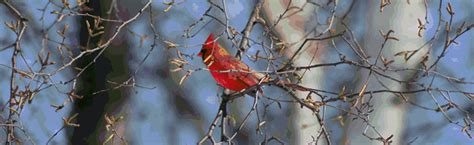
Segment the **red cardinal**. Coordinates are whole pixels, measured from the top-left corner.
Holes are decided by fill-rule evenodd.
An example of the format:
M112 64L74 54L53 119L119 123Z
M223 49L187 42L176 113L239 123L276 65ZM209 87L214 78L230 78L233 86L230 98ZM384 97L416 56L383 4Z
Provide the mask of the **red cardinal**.
M235 91L241 91L250 87L257 85L261 81L266 83L269 79L264 74L256 72L250 69L250 67L244 63L230 55L229 52L217 43L216 44L214 36L211 32L206 41L198 55L201 56L204 62L207 66L217 83L227 89Z

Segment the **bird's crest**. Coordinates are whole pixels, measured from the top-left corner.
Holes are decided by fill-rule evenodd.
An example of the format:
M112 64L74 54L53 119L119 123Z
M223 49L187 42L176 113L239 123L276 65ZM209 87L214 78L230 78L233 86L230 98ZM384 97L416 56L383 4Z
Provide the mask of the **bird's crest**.
M206 41L205 42L204 46L203 44L203 49L210 49L214 47L216 47L215 41L213 40L215 40L214 35L213 33L210 33Z
M201 52L198 53L198 57L199 56L205 55L203 53L203 51L207 51L212 52L216 46L217 48L218 46L219 45L215 43L217 42L213 41L215 40L214 35L213 33L210 33L207 39L203 45L202 50L201 48Z

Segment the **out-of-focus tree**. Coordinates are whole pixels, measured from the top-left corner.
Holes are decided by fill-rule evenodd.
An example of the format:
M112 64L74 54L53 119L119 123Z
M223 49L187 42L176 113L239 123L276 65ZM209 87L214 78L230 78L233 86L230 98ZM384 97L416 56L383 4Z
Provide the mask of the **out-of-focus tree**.
M125 125L123 122L123 116L126 112L128 97L128 89L124 88L120 89L112 89L124 84L133 83L126 63L129 45L124 32L117 32L115 28L119 26L116 22L103 21L100 19L92 17L83 17L78 19L79 33L79 48L82 53L89 50L101 47L110 37L117 37L108 44L110 48L94 52L78 59L74 66L77 71L77 79L72 80L76 87L74 90L80 98L74 101L74 107L70 114L78 114L76 118L76 122L80 127L71 128L71 135L70 144L99 144L103 142L127 142L120 140L125 134ZM121 2L115 1L91 1L81 5L82 9L78 10L101 18L114 19L118 20L127 18L129 14L119 10L123 6ZM128 6L133 8L133 4Z
M324 9L315 4L302 1L284 1L282 0L277 2L263 2L263 10L269 26L276 35L283 43L285 55L292 60L286 63L290 65L302 66L320 64L322 61L321 55L325 48L325 47L316 41L306 41L306 38L311 37L316 37L328 32L329 30L333 28L334 15L334 11L327 16L317 14L318 10ZM314 137L318 136L319 132L328 130L318 125L318 119L322 116L315 116L313 111L309 109L300 109L300 105L296 104L292 110L295 113L290 117L294 118L292 131L295 144L302 144L314 141ZM304 77L298 80L304 86L312 88L323 88L324 84L323 77L325 72L319 68L314 70L304 72ZM326 17L328 21L324 24L319 24L317 20L312 18ZM300 99L306 98L308 94L307 92L299 92L297 94ZM321 101L321 98L314 98L315 101ZM329 9L334 9L337 4L335 3L331 5L335 6ZM299 53L302 51L307 52L308 53Z
M426 42L421 36L423 32L418 33L419 29L425 30L419 26L426 23L424 19L425 6L423 1L413 1L409 3L400 1L394 1L394 2L383 4L388 6L371 5L367 6L367 12L368 18L365 27L365 34L361 41L361 45L367 56L373 56L366 60L377 66L376 62L389 65L393 68L399 68L416 69L422 67L420 64L424 56L429 57L427 54L428 47L420 47ZM390 137L394 144L404 144L402 138L405 114L407 104L402 103L404 97L412 97L412 95L404 95L389 93L383 93L377 96L372 98L364 97L359 98L360 103L373 104L372 106L362 107L365 105L360 105L363 109L355 108L351 108L353 112L363 113L372 110L371 114L366 116L366 120L371 120L370 125L361 120L347 120L348 127L343 144L353 143L360 144L381 144L372 140L376 138L381 138L386 139ZM411 85L388 79L377 76L370 70L361 70L359 74L358 89L367 89L371 90L384 89L396 91L405 91L413 89ZM416 71L408 71L404 72L386 72L385 74L392 76L398 80L416 80L415 75ZM410 59L393 55L401 52L407 52L413 50L413 48L420 48L416 54L410 55ZM392 36L394 39L387 39ZM367 140L368 137L373 139Z

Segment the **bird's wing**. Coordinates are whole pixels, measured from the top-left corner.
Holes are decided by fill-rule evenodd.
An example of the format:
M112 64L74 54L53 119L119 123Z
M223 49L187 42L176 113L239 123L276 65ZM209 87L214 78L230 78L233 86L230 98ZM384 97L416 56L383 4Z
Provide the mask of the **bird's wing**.
M214 55L216 59L219 59L217 61L224 71L225 70L231 70L230 74L234 76L236 76L239 81L243 81L246 85L251 86L253 86L259 83L261 79L265 78L265 75L254 71L247 65L241 61L237 59L231 55L223 48L219 45L219 51L215 52Z
M239 71L237 77L238 75L238 79L239 79L246 83L247 85L252 86L256 85L257 84L262 80L260 79L264 79L263 82L265 82L267 81L267 77L263 74L258 72L256 72L253 70L247 65L241 61L238 60L233 57L232 57L228 59L230 69Z

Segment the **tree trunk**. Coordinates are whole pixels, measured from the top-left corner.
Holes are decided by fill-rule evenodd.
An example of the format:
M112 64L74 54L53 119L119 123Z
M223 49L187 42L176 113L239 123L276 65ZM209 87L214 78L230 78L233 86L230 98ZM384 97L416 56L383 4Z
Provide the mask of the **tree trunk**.
M424 39L417 36L418 26L417 18L424 21L425 13L425 9L423 1L410 1L410 5L405 1L393 1L390 5L384 7L383 12L380 12L379 3L372 3L368 4L368 12L366 12L369 23L365 25L365 35L362 41L362 45L367 55L372 57L368 60L372 63L378 58L378 66L383 66L380 58L377 57L384 40L379 31L385 34L390 30L395 31L389 35L397 37L400 41L392 40L388 40L381 55L389 60L394 60L396 61L388 66L392 68L416 68L419 64L422 55L426 53L426 49L423 49L406 62L403 57L393 55L400 51L413 50L423 45ZM371 109L375 110L370 114L370 123L376 127L377 131L381 134L383 138L387 138L393 134L392 140L395 145L402 143L402 135L404 126L405 106L402 102L401 98L397 95L388 93L374 95L370 103L375 106ZM348 122L346 130L346 139L343 144L381 144L381 142L376 140L372 140L362 135L366 128L368 137L378 138L379 137L371 127L367 127L366 123L360 119L352 121L352 117L347 119ZM378 82L374 74L369 78L369 71L365 70L361 70L359 88L362 88L368 78L368 80L367 91L383 89L389 89L395 91L402 91L407 89L406 85L378 76L381 82ZM415 74L412 72L386 72L386 74L394 77L400 80L408 80ZM364 101L368 101L369 95L365 95ZM357 112L354 108L351 112ZM383 87L384 84L387 88Z
M309 32L310 29L315 27L315 23L307 22L313 20L316 14L315 12L318 8L303 1L292 1L291 6L300 7L302 11L295 9L291 9L282 17L288 17L280 20L273 30L279 37L279 39L286 43L287 50L286 51L286 56L291 57L303 43L304 39L306 38L305 34ZM319 133L320 127L316 117L312 111L305 108L301 108L301 105L297 104L293 106L291 118L293 126L291 136L290 138L294 139L291 144L306 144L313 141L313 137L316 137ZM317 50L317 42L307 42L302 48L302 50L294 60L294 66L303 66L316 64L320 62L318 55L322 49ZM278 21L279 15L284 14L284 12L287 8L289 1L281 0L276 1L267 1L263 2L263 10L269 26L271 26ZM314 69L305 73L301 83L301 85L311 88L322 88L322 77L325 73L320 69ZM297 93L298 98L304 98L308 95L306 91L302 93ZM319 98L312 98L315 100L319 100Z
M71 113L71 115L78 113L77 121L75 122L81 126L70 129L71 137L71 144L100 144L106 140L109 135L106 130L104 116L106 115L117 117L124 114L119 114L126 106L125 102L128 98L127 89L122 88L109 90L101 93L93 94L99 91L112 88L117 86L108 82L109 81L120 83L128 79L127 54L128 44L124 36L119 35L103 53L95 60L96 56L99 55L99 51L86 55L78 60L76 64L77 68L83 69L90 63L94 61L78 78L77 90L77 94L83 97L74 101L74 108ZM88 29L92 29L95 33L99 31L94 29L94 19L90 17L83 17L79 19L80 27L80 46L86 49L94 49L101 40L108 40L110 36L115 30L117 23L100 22L100 26L105 26L104 34L93 37L88 34ZM87 13L105 18L110 18L106 12L111 5L111 1L91 1L85 5L93 9ZM124 132L124 124L117 124L116 128L119 135L123 136ZM87 28L86 21L90 23L91 28Z

